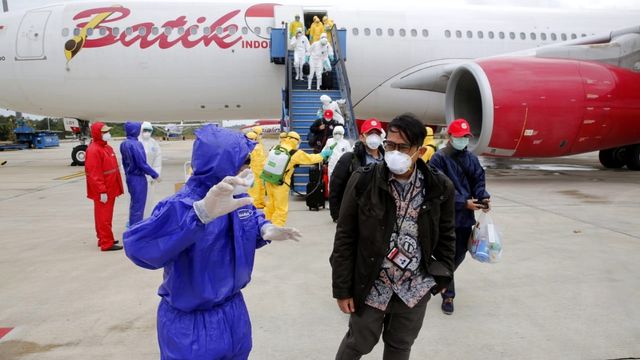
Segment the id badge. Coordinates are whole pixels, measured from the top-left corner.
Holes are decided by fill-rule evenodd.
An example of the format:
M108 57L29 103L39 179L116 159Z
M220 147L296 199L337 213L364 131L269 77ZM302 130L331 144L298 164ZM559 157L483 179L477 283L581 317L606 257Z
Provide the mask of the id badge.
M393 263L401 269L404 270L409 266L412 260L401 252L398 248L399 247L393 247L389 252L386 257Z

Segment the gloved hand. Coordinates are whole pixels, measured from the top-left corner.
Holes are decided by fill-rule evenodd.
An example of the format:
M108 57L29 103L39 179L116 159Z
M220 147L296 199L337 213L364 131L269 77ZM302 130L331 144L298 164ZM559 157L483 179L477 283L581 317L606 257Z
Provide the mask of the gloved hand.
M272 224L266 224L261 229L261 235L264 240L277 241L281 241L292 240L298 242L302 235L297 229L288 227L279 227Z
M161 177L159 176L151 181L154 183L160 183L161 181Z
M308 63L310 59L310 57L311 56L307 55L305 57L305 63Z
M329 59L332 63L334 60L334 55L329 54L331 55L329 55Z
M108 197L107 193L101 193L100 196L100 202L105 203L107 203L108 199Z
M227 176L220 182L212 187L207 193L204 198L198 201L194 202L193 206L196 213L200 220L206 224L218 217L229 213L243 206L251 205L254 200L250 197L235 199L233 197L234 190L236 186L248 186L246 179L236 176Z
M327 159L332 156L333 150L329 148L325 148L320 154L323 158L324 160L328 160Z

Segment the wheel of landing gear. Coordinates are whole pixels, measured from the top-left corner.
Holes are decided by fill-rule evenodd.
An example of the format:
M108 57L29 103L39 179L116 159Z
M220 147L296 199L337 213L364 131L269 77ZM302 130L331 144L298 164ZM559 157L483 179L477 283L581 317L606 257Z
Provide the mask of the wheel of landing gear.
M636 171L640 170L640 144L635 144L637 145L632 145L627 147L626 156L626 165L629 170L633 170Z
M626 152L624 148L613 148L611 149L599 150L599 159L602 165L606 168L610 168L614 169L623 167L625 164L624 153Z
M74 164L80 166L84 166L86 157L86 151L88 146L86 145L79 145L75 147L74 146L71 156L72 160Z

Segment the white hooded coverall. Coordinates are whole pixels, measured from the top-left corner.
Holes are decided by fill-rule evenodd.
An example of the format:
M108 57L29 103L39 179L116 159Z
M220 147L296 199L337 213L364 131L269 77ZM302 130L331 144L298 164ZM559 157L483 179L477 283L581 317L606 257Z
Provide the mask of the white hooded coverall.
M144 145L147 162L157 173L161 175L162 165L162 158L161 149L157 141L150 136L147 140L143 135L144 129L153 130L152 125L148 122L143 122L138 140ZM148 218L156 204L154 195L156 182L149 176L146 176L148 185L147 196L145 205L144 218Z
M331 46L327 43L323 45L324 40L320 39L322 40L313 43L310 47L309 51L309 55L310 73L308 79L308 89L311 89L312 80L315 73L317 81L317 90L321 90L320 89L322 82L323 65L325 61L329 62L329 56L333 57L333 50Z
M310 46L308 39L299 31L299 36L297 35L290 40L290 48L294 50L294 66L296 73L296 80L302 80L303 76L303 66L305 62L305 56L309 50Z

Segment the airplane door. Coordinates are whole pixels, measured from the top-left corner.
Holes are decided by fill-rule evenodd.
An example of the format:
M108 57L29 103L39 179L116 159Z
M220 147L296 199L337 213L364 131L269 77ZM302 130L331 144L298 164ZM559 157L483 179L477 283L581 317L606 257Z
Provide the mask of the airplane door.
M274 19L276 28L284 28L284 23L288 24L294 21L295 15L299 15L302 22L304 22L303 8L300 6L279 5L274 7ZM287 26L287 34L289 30Z
M45 35L45 31L51 12L46 10L40 10L27 12L23 18L17 34L16 45L16 60L45 60L46 57L44 45Z

